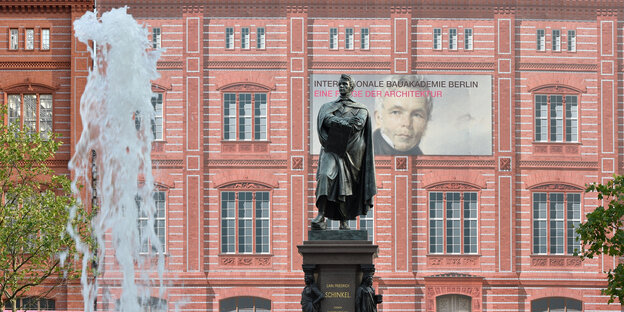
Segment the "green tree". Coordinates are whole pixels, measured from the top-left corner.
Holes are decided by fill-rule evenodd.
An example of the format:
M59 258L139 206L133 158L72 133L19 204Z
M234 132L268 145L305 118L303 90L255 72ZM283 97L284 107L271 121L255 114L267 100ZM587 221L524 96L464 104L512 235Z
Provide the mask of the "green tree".
M606 209L603 205L598 206L595 210L587 215L587 221L581 224L577 230L582 245L580 255L584 259L600 255L620 257L624 256L624 230L623 226L624 208L624 176L616 176L605 184L592 184L587 186L586 192L596 192L599 200L607 205ZM618 298L620 303L624 303L624 264L620 262L614 269L610 269L607 273L608 285L601 293L610 296L609 303L614 302L615 298Z
M15 308L16 299L25 296L42 297L48 295L53 288L76 276L77 269L73 261L76 250L74 240L65 232L70 216L69 208L77 203L70 191L70 180L66 175L56 174L45 162L53 158L61 143L56 137L47 138L36 132L21 130L15 125L5 125L0 117L0 311L7 307ZM87 221L87 214L79 207L77 220ZM88 238L86 226L79 226ZM46 287L35 287L44 283ZM0 110L0 116L4 116L4 112Z

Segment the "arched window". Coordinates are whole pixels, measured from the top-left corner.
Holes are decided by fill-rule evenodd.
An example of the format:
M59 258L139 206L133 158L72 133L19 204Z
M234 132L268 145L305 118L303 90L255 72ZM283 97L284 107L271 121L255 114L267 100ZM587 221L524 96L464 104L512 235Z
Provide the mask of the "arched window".
M449 294L436 297L436 312L471 312L471 297L465 295L453 294Z
M256 297L250 297L242 296L240 297L236 297L228 298L220 300L219 309L220 312L271 312L271 301L267 299Z
M548 297L535 300L531 301L531 312L582 312L582 302L571 298L559 297Z
M4 90L6 96L5 100L8 108L7 113L7 119L9 124L16 124L19 128L24 129L29 132L40 132L43 138L47 138L53 130L53 97L54 89L44 85L32 83L27 80L26 82L12 86Z
M478 254L478 217L479 206L478 202L479 194L479 187L465 183L453 183L443 183L428 187L429 193L429 252L432 254Z
M243 182L230 184L221 187L220 197L221 207L221 252L225 254L270 254L270 187L256 183Z

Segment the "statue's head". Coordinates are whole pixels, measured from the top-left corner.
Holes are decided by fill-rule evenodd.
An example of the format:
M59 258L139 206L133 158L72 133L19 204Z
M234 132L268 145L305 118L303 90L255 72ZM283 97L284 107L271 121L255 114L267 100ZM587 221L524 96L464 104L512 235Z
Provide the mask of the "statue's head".
M312 274L305 274L304 280L306 285L310 285L314 283L314 278Z
M341 97L345 97L350 95L353 90L355 86L355 84L351 76L346 74L342 74L340 78L338 86L339 86L339 91L341 95Z

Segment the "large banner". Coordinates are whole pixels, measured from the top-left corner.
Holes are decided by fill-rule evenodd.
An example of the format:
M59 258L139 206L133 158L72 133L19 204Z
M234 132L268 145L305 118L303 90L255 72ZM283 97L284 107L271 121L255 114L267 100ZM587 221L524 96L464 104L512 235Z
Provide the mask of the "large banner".
M351 75L356 85L352 95L352 99L367 106L372 118L373 130L373 141L376 155L492 155L492 84L490 75ZM316 154L320 153L321 146L318 140L317 125L318 112L322 104L339 99L338 82L341 76L337 74L312 74L310 78L311 114L311 153Z

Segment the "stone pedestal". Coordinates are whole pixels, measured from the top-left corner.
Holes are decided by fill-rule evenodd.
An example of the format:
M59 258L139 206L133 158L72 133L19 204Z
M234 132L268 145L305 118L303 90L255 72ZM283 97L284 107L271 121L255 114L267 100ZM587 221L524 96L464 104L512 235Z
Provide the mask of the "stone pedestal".
M373 260L376 255L378 246L367 240L366 230L323 230L321 231L310 231L308 236L310 240L304 241L303 245L298 246L299 253L303 256L303 270L308 274L314 274L314 279L320 290L325 296L321 303L319 312L355 312L356 291L361 282L363 274L373 274L374 270Z

